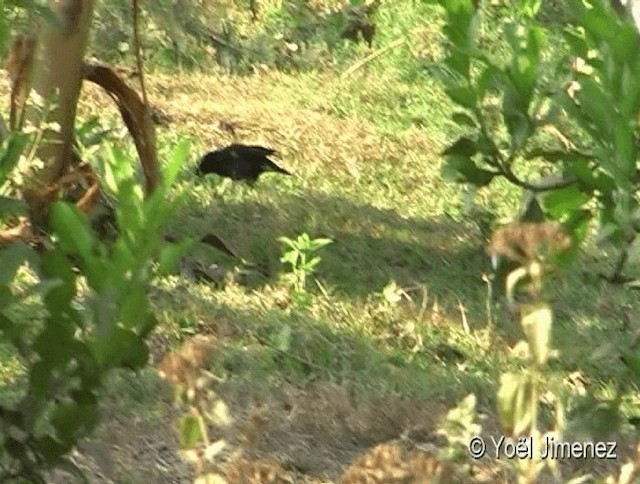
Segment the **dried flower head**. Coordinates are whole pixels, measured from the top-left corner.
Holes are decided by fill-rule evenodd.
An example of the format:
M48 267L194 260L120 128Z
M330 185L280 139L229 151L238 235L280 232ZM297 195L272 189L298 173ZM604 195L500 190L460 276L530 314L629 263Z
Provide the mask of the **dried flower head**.
M437 457L423 452L415 451L408 455L398 445L390 444L381 444L372 449L365 455L356 460L343 475L340 482L344 484L350 484L374 482L404 482L408 483L419 482L428 482L439 479L444 479L451 473Z
M570 249L571 239L562 226L556 222L543 222L541 223L520 223L507 226L495 231L491 239L488 250L491 255L500 255L522 264L526 264L543 258L549 253L558 253Z
M184 384L189 386L193 386L200 371L208 365L213 353L215 345L215 340L213 336L197 335L187 341L177 350L167 354L159 364L158 369L160 376L176 384Z
M230 464L227 468L225 473L226 481L230 484L281 484L293 482L286 471L277 462L269 460L263 460L251 461L241 458Z

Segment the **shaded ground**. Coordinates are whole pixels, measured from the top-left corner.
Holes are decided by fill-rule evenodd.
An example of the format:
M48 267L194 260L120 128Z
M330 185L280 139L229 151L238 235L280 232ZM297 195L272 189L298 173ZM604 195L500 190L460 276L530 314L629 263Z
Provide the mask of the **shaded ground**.
M488 457L476 462L465 457L455 465L443 463L437 455L447 446L447 438L438 431L449 406L443 401L426 401L394 394L366 400L357 396L349 384L337 385L325 383L312 384L304 389L287 383L265 394L247 385L229 383L216 386L217 395L229 408L234 424L223 430L211 427L211 439L225 439L230 445L216 461L230 483L251 483L300 482L307 483L342 482L346 484L376 482L426 483L439 476L442 482L476 483L513 482L508 460L497 461ZM174 430L179 413L166 398L153 403L154 411L146 414L137 409L134 414L122 407L122 401L109 401L103 409L108 415L96 438L84 444L73 459L88 475L91 483L191 483L193 478L191 470L177 455L178 440ZM599 482L602 477L619 471L620 465L635 455L633 439L618 437L618 460L609 462L566 461L560 465L565 475L590 472L601 477L586 482ZM481 420L485 440L502 434L494 418L484 414ZM145 385L164 387L161 393L168 397L170 393L152 372L146 372L136 380L146 380ZM554 482L550 475L543 475L539 483ZM68 476L61 475L55 482L67 482ZM117 381L116 388L132 382Z

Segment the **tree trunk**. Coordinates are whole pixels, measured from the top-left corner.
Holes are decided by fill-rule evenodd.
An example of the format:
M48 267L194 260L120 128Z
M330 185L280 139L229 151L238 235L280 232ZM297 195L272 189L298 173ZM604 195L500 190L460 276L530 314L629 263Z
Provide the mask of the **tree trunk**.
M37 155L44 163L44 168L25 189L25 198L30 205L39 203L37 193L41 192L42 188L53 184L67 171L70 162L74 133L74 124L81 85L83 61L88 41L95 0L49 0L49 6L57 18L60 25L42 21L38 33L38 45L33 74L33 89L48 103L55 101L46 121L58 123L59 128L55 130L48 130L38 148ZM34 123L39 122L32 108L27 113L27 119Z

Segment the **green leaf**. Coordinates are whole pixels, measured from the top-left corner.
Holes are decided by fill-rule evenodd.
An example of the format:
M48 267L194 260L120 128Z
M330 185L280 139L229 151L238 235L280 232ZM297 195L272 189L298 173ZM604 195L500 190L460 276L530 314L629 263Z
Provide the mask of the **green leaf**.
M454 71L461 75L464 79L469 80L470 74L469 75L470 65L470 57L465 53L459 50L453 50L447 57L445 60L445 64Z
M461 112L457 112L452 115L452 120L457 124L461 126L477 127L477 123L472 117L465 113Z
M576 96L580 103L582 110L587 116L589 121L597 127L597 140L606 143L611 142L613 121L612 117L613 113L612 109L613 103L605 93L600 85L588 76L580 76L579 79L581 89L576 92Z
M204 435L202 429L201 418L196 415L185 415L180 418L179 429L180 447L183 449L188 449L193 448L204 441Z
M43 359L38 360L30 367L29 376L29 391L33 398L37 400L45 399L49 389L49 383L52 373L55 369L49 362Z
M470 183L480 187L485 186L492 181L496 173L486 170L478 168L473 160L469 157L456 155L448 155L442 169L442 174L445 179L460 183Z
M449 87L445 89L445 92L453 102L465 108L473 110L477 104L477 100L476 93L471 88L463 86L459 86L455 87Z
M317 266L321 261L321 258L316 256L309 260L306 265L307 265L308 269L313 270L313 268Z
M158 321L156 317L152 312L148 312L143 321L139 321L136 326L137 333L141 339L142 338L146 339L152 330L158 325ZM149 352L148 351L148 347L147 349L145 345L145 351Z
M186 162L189 156L190 144L187 139L184 138L179 141L170 154L169 161L164 169L164 182L166 187L172 186L181 168Z
M504 83L504 94L502 110L504 120L511 138L512 150L517 151L524 147L525 143L533 132L533 124L530 119L528 113L528 107L529 101L523 97L512 83Z
M587 58L589 49L589 47L586 41L583 33L576 28L572 26L568 26L563 29L562 34L565 40L569 46L573 54L582 58Z
M55 462L62 456L68 453L74 445L68 442L61 442L48 435L43 436L35 439L34 442L35 449L44 457L49 464L53 464Z
M0 188L4 183L8 176L16 166L25 147L29 137L23 133L13 132L3 139L0 145Z
M165 245L162 250L159 257L159 270L161 274L166 274L175 273L177 270L178 263L183 256L192 248L195 243L193 239L189 238L177 244L170 243Z
M146 364L148 357L148 348L142 339L132 331L119 326L115 326L109 331L108 335L95 343L94 348L98 360L102 366L108 367L123 367L133 369L139 368Z
M477 95L480 99L484 98L487 92L496 88L499 80L504 77L504 73L497 67L488 62L477 79L476 84Z
M565 164L566 171L567 173L576 177L578 186L580 190L586 193L593 194L594 190L599 190L605 193L611 191L615 186L612 180L601 171L595 169L590 162L583 160L577 160L573 162Z
M137 324L145 321L149 312L149 304L146 292L146 287L141 284L135 284L126 291L120 304L119 313L119 320L124 327L129 328L133 328L137 327Z
M287 237L283 236L282 236L277 239L277 240L283 243L292 248L296 248L296 243L291 239Z
M638 48L638 33L635 26L631 22L627 21L620 24L615 35L611 38L610 43L612 48L611 52L615 60L616 65L621 67L637 62Z
M609 40L614 36L615 29L611 28L617 24L616 19L612 17L610 9L605 8L601 2L593 2L590 9L581 6L579 13L579 21L581 26L592 36L599 42Z
M37 262L37 257L33 250L28 246L22 243L15 243L0 249L0 286L7 285L12 281L17 270L27 261L33 262Z
M586 238L589 226L593 218L593 214L588 210L579 210L570 215L563 223L564 228L572 235L571 245L569 249L560 253L554 255L553 263L560 267L568 267L576 259L579 254L579 248Z
M523 315L521 319L521 323L528 340L534 357L538 365L543 365L547 363L550 350L550 339L552 323L552 312L548 305L544 304L540 304L535 306L529 306L523 307Z
M568 114L572 118L595 140L602 143L602 135L598 130L594 123L590 119L586 112L583 110L581 105L575 102L572 98L567 95L563 95L556 98L558 103Z
M531 121L528 116L524 115L521 113L512 113L505 116L505 123L507 124L508 130L511 136L511 147L513 151L518 151L523 148L533 131L533 127Z
M3 449L9 455L14 458L18 461L23 462L27 459L27 449L25 444L8 434L3 443ZM19 484L33 484L25 479Z
M71 321L62 314L58 314L48 318L42 331L37 337L33 345L33 349L37 352L40 357L41 361L45 362L48 367L48 371L53 371L54 368L64 367L73 357L73 342L75 338L76 326Z
M67 312L76 293L76 288L75 277L70 262L61 250L57 248L47 252L42 256L41 263L43 274L45 277L45 281L59 281L61 284L51 289L45 296L45 303L50 314L61 314Z
M300 254L298 251L289 251L284 253L280 260L284 263L288 263L294 266L296 265Z
M476 17L476 10L471 0L450 0L442 1L440 3L447 13L447 22L443 30L449 41L459 48L464 49L471 46L475 36L474 17Z
M542 0L521 0L517 5L519 13L529 18L533 19L538 13L542 4Z
M442 154L444 156L454 155L458 155L464 157L470 157L476 154L478 150L477 143L473 140L467 137L461 137L444 151Z
M19 351L23 349L27 334L24 325L18 324L12 319L4 315L0 311L0 334L14 346ZM3 421L5 419L0 417Z
M24 417L22 412L0 405L0 418L3 422L16 427L20 427L24 426Z
M525 375L520 375L513 373L506 373L501 375L500 382L500 387L498 393L498 410L503 428L508 435L519 435L528 430L531 424L533 411L531 398L533 389L531 380Z
M589 195L583 192L575 185L569 185L569 186L548 192L541 197L541 203L546 213L556 220L560 220L563 216L567 216L581 209L591 198Z
M56 429L56 433L59 440L65 445L74 445L78 438L83 435L96 424L98 415L96 402L92 400L91 395L87 394L78 402L62 403L58 404L51 416L51 423Z
M75 345L74 353L78 366L76 372L82 383L83 388L88 392L94 389L99 388L103 381L104 373L92 351L92 347L83 341L78 341Z
M315 251L332 243L333 241L332 239L326 238L318 238L311 241L310 240L311 250L311 251Z
M59 238L63 251L70 254L79 254L86 262L90 259L92 254L94 242L93 235L89 228L86 217L77 207L63 202L57 202L51 207L50 222L56 234Z
M545 39L544 32L542 29L531 26L527 32L526 45L524 48L518 48L514 54L509 71L509 77L513 85L517 91L517 97L518 103L516 109L525 114L527 113L534 91L537 81L537 73L538 69L540 52L542 52ZM513 41L517 47L520 39L514 34L515 39Z
M620 81L621 87L620 102L618 103L621 114L624 119L634 119L639 110L640 98L640 82L638 79L640 71L640 63L636 63L633 67L626 65L622 65L622 75Z
M630 179L633 175L636 169L637 152L634 128L627 120L617 117L614 124L614 144L615 162L620 171L620 175L626 179L626 183L621 184L621 188L628 190L632 189Z

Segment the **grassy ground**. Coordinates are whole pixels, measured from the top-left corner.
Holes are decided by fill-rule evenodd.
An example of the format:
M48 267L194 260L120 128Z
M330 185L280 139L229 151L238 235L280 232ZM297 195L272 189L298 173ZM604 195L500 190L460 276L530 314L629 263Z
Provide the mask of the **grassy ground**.
M177 276L159 280L153 294L160 322L156 357L196 333L215 334L217 344L211 371L221 379L216 389L237 421L231 439L235 450L251 458L272 458L291 470L321 479L336 479L349 462L374 444L399 438L404 432L422 429L432 439L441 417L467 393L475 393L488 430L496 429L495 392L500 373L519 366L510 350L521 335L516 316L497 309L495 327L487 326L487 290L481 276L490 269L481 233L465 209L462 188L444 183L439 176L441 150L454 129L446 117L451 110L435 83L425 78L408 84L398 73L381 73L367 67L344 81L334 73L287 75L275 72L244 78L213 74L152 75L150 90L154 103L173 118L169 128L159 129L161 153L181 136L192 138L192 163L186 166L174 193L177 216L170 230L175 235L219 234L249 266L207 248L198 248L194 256L207 265L216 263L227 272L222 288ZM553 366L552 377L559 380L578 370L589 387L607 394L616 382L630 379L618 358L636 323L628 319L638 307L637 298L620 288L601 283L591 272L606 266L596 248L588 248L573 271L559 275L550 289L556 315L553 340L561 355ZM282 165L296 174L292 178L265 175L254 190L217 179L197 180L190 174L200 152L234 141L266 144L279 149ZM335 240L322 250L316 283L310 283L311 304L305 308L295 304L279 258L283 249L276 237L303 234ZM120 381L113 396L116 409L142 399L144 409L159 407L151 373L130 382ZM498 185L478 195L478 202L501 216L513 215L519 195L510 188ZM393 282L397 287L398 301L387 301L382 291ZM162 432L167 433L175 411L163 416L160 408L155 417L164 421ZM153 471L137 467L155 478L173 475L172 467ZM93 110L108 102L89 94L87 108ZM235 137L220 127L220 120L236 123ZM589 470L601 473L617 467L596 462ZM116 456L114 474L131 472ZM278 350L282 335L290 332L284 352ZM623 443L633 441L632 429L619 437ZM128 418L148 420L140 415L135 406ZM415 116L407 115L406 105L415 106ZM147 431L156 432L156 425L146 421ZM576 390L567 382L567 395Z
M169 351L196 334L211 334L216 340L210 371L219 379L214 391L229 408L234 424L215 435L231 443L223 457L232 467L240 457L277 464L306 482L334 482L353 460L378 443L412 441L439 445L437 430L445 413L470 392L476 395L485 433L498 435L495 396L500 373L520 367L511 350L522 334L516 317L503 309L493 308L494 325L488 325L487 288L481 276L489 271L486 243L465 204L464 189L444 182L440 177L441 151L458 129L447 118L452 110L436 81L407 60L437 44L437 25L411 30L414 41L342 79L336 69L300 74L266 73L237 78L220 73L153 73L148 80L150 99L172 118L158 133L161 158L180 137L192 139L192 156L172 194L177 214L169 230L174 235L198 236L213 232L223 238L244 263L202 246L192 255L206 265L216 264L226 272L223 285L192 281L184 273L158 280L151 294L160 323L153 344L154 365ZM566 396L578 392L566 375L578 371L587 387L603 395L632 378L618 358L640 326L634 317L640 308L636 293L601 282L593 273L608 266L602 250L589 246L571 271L559 275L549 289L555 312L554 345L560 352L549 379L565 381ZM179 413L171 404L171 392L151 368L137 376L116 375L104 404L105 422L96 437L83 445L77 458L96 482L190 482L190 469L178 459L175 426ZM264 144L278 149L282 166L296 174L292 177L264 176L254 190L214 178L198 180L191 171L201 153L233 141ZM278 236L294 237L305 231L312 237L330 237L335 242L323 249L315 281L309 284L310 304L302 306L292 299ZM620 441L619 462L564 463L567 472L591 472L600 477L617 470L637 439L634 428L628 426L614 437ZM502 217L514 215L520 194L499 182L476 196L478 204ZM82 99L82 113L117 119L110 101L89 88ZM486 473L475 472L475 482L512 481L500 464L485 462ZM634 417L635 397L629 392L625 398L625 414ZM222 128L219 121L235 123L235 136ZM10 380L11 368L2 365L0 381ZM635 253L629 269L639 270ZM386 30L389 39L402 33Z

